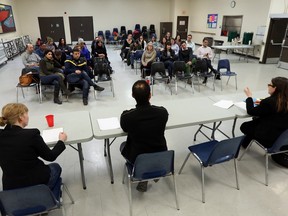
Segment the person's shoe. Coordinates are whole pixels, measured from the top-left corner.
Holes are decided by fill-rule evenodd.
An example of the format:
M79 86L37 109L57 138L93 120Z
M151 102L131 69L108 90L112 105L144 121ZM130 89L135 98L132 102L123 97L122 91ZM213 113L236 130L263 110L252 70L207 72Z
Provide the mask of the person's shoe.
M220 74L216 74L215 79L217 80L221 80Z
M127 60L127 65L130 66L131 64L130 60L129 63Z
M134 64L131 64L131 69L134 69Z
M61 105L62 103L63 102L58 99L60 98L54 98L54 103Z
M139 182L136 188L139 192L146 192L147 190L148 181L144 181L146 182Z
M191 85L192 83L192 81L190 77L187 81L187 84Z
M202 84L206 84L207 83L207 79L204 79L202 83Z
M94 86L93 86L95 91L103 91L104 89L104 88L99 86L95 84Z
M83 104L84 106L88 105L88 99L87 98L83 98Z

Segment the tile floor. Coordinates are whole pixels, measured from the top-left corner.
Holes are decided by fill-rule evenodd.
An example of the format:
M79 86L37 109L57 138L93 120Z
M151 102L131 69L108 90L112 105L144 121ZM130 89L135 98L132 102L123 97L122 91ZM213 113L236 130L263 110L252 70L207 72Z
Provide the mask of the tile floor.
M267 188L264 184L264 157L259 148L255 147L238 163L239 171L240 190L235 189L235 180L233 166L233 162L206 169L206 204L201 203L201 188L200 169L198 164L192 156L187 163L181 175L177 177L178 196L181 210L176 211L171 181L166 179L156 183L149 184L148 192L142 193L132 189L134 215L141 216L203 215L212 216L237 216L241 215L252 216L282 216L287 215L286 208L288 196L288 170L271 162L270 170L270 183ZM69 216L91 215L104 216L129 216L129 209L127 185L123 185L121 181L124 161L119 152L119 145L126 137L121 137L116 140L111 148L115 180L114 185L110 184L106 161L103 155L103 140L93 140L87 143L83 143L84 163L87 185L87 190L82 190L78 154L69 146L56 161L63 167L63 179L76 201L74 205L70 204L68 196L64 193L64 205L63 212L55 212L56 216L63 213ZM34 91L30 90L25 92L27 97L23 99L20 94L19 101L29 106L30 115L37 114L44 115L51 113L79 110L89 110L97 105L102 107L123 104L130 108L135 104L131 94L131 85L141 77L133 70L122 62L119 55L120 51L117 47L110 45L108 49L108 55L115 71L113 77L115 88L115 97L113 98L108 88L94 98L91 91L89 105L84 107L80 95L72 96L69 101L59 105L52 103L52 94L48 95L40 105ZM179 89L178 95L170 95L169 90L164 88L163 84L155 85L155 91L151 102L159 102L167 100L175 100L193 97L202 97L232 93L241 93L246 86L251 87L252 91L261 90L266 90L267 83L275 76L286 76L288 71L278 68L274 65L259 64L257 60L249 59L249 63L243 60L239 61L237 56L231 54L227 56L230 60L232 70L238 73L238 88L236 92L233 79L221 92L220 81L216 81L216 92L213 91L208 82L207 87L201 85L201 93L196 86L194 95L189 88L185 89L183 84ZM18 56L0 68L1 91L0 104L1 109L7 102L16 102L16 93L15 88L22 66L21 58ZM165 133L169 148L176 150L175 167L177 173L188 152L187 147L193 143L193 135L198 127L189 127L180 129L170 130ZM232 120L222 123L221 129L231 135ZM249 119L243 119L237 122L236 135L240 135L239 126L242 122ZM196 143L207 141L200 134ZM223 135L216 133L216 139L224 139ZM188 109L186 115L194 115ZM225 58L227 54L222 54L220 58ZM217 66L217 60L213 65ZM74 122L77 124L77 117Z

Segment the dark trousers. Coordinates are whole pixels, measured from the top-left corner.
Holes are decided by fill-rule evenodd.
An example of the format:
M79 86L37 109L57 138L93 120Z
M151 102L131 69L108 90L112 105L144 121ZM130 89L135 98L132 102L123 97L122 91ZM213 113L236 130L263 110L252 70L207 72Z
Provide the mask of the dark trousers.
M47 185L51 190L55 197L58 201L60 200L61 192L61 188L62 180L60 176L61 176L62 169L59 164L55 163L52 163L48 165L50 169L50 177L48 182Z
M83 71L82 73L78 74L74 73L67 75L67 80L69 84L75 84L80 85L83 92L83 98L88 98L88 97L90 86L92 86L96 85L87 74L87 73Z
M173 61L168 60L164 62L165 67L168 71L170 79L171 78L172 78L173 65Z
M49 84L54 85L54 96L59 95L60 89L60 84L61 80L63 82L62 78L58 75L54 74L52 75L40 76L41 83L45 85L45 84L51 85Z

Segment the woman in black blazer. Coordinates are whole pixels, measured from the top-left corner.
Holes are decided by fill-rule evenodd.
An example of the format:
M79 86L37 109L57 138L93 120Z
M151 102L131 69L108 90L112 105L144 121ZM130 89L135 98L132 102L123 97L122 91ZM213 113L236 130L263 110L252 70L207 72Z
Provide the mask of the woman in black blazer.
M28 124L29 118L28 113L28 109L24 104L16 103L11 103L6 105L2 109L2 117L0 117L0 126L5 126L5 128L0 130L0 163L3 173L2 181L3 189L4 190L12 189L40 184L47 184L57 199L59 197L61 182L61 168L59 164L53 163L46 165L38 157L48 161L54 161L64 150L66 148L64 142L67 138L67 136L64 132L59 134L59 140L52 150L50 149L43 140L38 129L24 129Z
M270 84L268 84L268 92L271 96L260 101L259 105L254 107L254 103L252 98L252 94L249 88L245 88L244 91L247 97L246 102L246 108L249 115L253 116L253 121L245 122L241 125L240 129L246 136L241 144L245 148L247 147L252 139L259 141L262 145L268 148L272 146L281 133L288 129L288 79L284 77L277 77L272 79Z

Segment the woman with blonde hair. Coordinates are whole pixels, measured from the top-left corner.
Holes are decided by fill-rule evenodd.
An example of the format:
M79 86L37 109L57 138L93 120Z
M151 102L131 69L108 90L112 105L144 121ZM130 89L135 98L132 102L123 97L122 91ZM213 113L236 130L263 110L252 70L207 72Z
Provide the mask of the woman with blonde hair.
M141 64L142 78L144 78L144 74L149 75L150 75L151 67L152 63L156 60L156 52L153 46L152 42L149 42L146 47L141 59ZM144 68L146 71L146 73L144 73Z
M60 177L62 169L59 164L53 163L46 165L38 157L48 161L54 161L66 148L64 143L68 137L64 132L59 134L59 140L51 150L46 144L40 134L39 129L24 129L28 124L29 120L28 109L24 104L18 103L9 103L2 108L2 115L0 118L0 126L6 126L0 130L0 163L3 173L2 182L3 190L7 190L40 184L46 184L51 190L58 201L60 197L61 177Z

